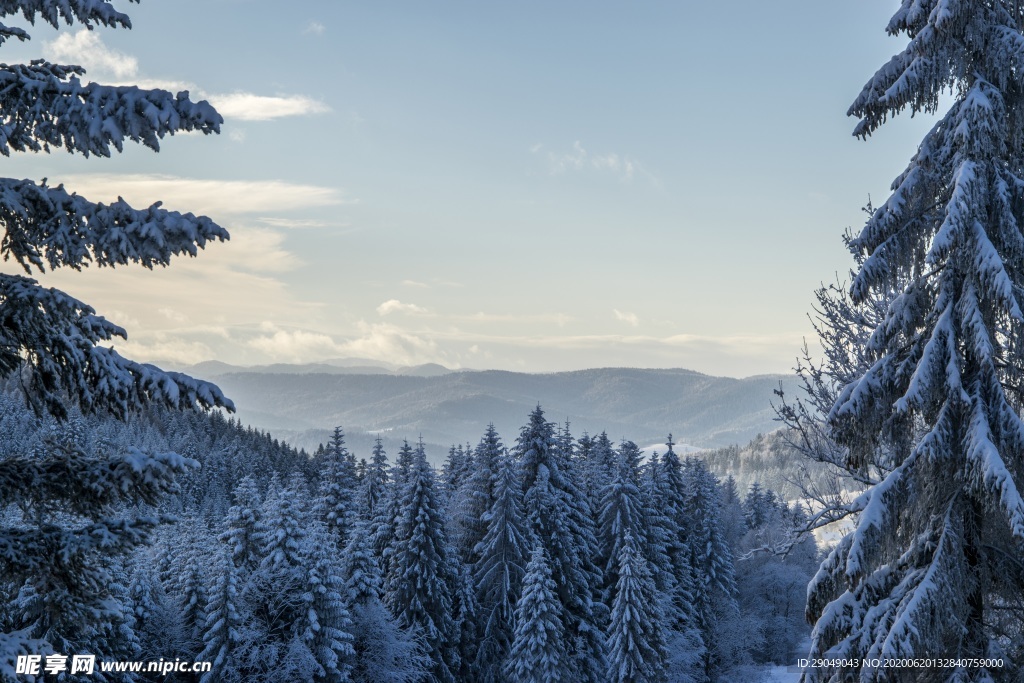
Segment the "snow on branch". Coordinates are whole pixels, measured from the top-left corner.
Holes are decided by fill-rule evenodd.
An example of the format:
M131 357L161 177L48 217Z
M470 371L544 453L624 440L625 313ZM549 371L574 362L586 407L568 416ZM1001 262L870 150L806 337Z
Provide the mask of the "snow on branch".
M144 90L134 86L105 86L94 83L83 85L79 77L85 73L80 67L56 65L34 59L30 64L0 65L0 154L9 155L11 151L49 151L60 146L71 152L110 156L112 147L121 152L126 138L155 150L159 150L159 139L176 131L200 131L206 134L218 132L223 119L207 101L191 102L186 90L175 95L160 89Z
M131 28L131 23L128 16L116 10L108 0L61 0L57 2L50 0L0 0L0 17L20 14L33 25L37 18L54 27L59 29L61 20L69 26L76 21L90 28L97 25L101 25L113 28L118 27ZM127 0L136 3L140 0Z
M44 270L44 262L52 269L67 265L78 270L90 261L104 267L137 262L148 268L169 263L172 256L186 253L193 256L211 240L229 240L228 232L207 217L164 210L159 203L138 211L121 199L109 205L91 202L74 193L68 193L63 186L51 187L28 180L0 179L0 223L5 229L0 248L5 260L13 258L29 273L32 266Z

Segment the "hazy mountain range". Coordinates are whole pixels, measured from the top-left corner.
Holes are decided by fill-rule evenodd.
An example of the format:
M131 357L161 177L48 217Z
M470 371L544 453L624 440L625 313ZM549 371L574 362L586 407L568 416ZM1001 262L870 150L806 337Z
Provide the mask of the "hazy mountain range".
M435 450L433 461L444 455L435 451L455 443L477 443L487 424L492 421L508 445L513 443L528 415L539 402L552 422L570 422L573 435L606 431L613 440L629 439L643 446L662 442L670 431L678 443L708 448L747 442L756 435L777 429L770 404L781 381L788 392L796 387L791 375L765 375L739 379L710 376L684 369L602 368L568 372L533 374L502 371L450 370L439 365L400 367L358 359L340 359L318 364L241 367L213 361L179 369L215 382L235 401L241 421L266 430L298 447L312 448L326 440L329 429L338 424L345 428L350 446L361 456L367 455L373 438L380 433L390 452L404 439L422 439Z

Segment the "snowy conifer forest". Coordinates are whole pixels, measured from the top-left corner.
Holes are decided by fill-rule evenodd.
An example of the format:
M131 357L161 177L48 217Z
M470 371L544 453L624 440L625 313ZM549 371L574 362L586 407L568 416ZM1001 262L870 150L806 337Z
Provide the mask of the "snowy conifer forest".
M122 422L104 417L36 418L15 392L0 400L3 463L42 462L23 499L6 509L1 527L8 547L28 535L70 537L88 530L95 543L65 547L65 560L7 568L2 585L2 631L58 653L95 653L99 659L211 661L205 681L290 681L755 680L765 663L792 664L795 649L810 633L804 618L805 588L820 559L813 538L793 535L807 524L807 512L758 487L739 492L731 479L716 479L698 458L679 458L669 441L660 453L644 457L634 443L571 432L548 421L539 406L508 441L486 425L475 447L453 446L438 472L415 442L389 455L381 446L359 458L347 449L341 427L316 453L306 454L220 416L151 409ZM120 537L112 528L150 535L150 543ZM122 469L140 466L146 476L132 478ZM786 554L764 551L779 544L793 545ZM66 486L70 472L83 486ZM105 490L116 480L119 496Z
M850 107L855 136L866 140L900 112L934 116L935 122L881 205L867 204L865 225L844 238L854 262L849 281L819 288L812 317L821 352L805 347L797 366L797 391L780 386L772 400L780 429L747 445L688 455L670 436L654 449L550 419L539 403L512 434L482 422L477 441L432 453L415 433L389 452L381 438L366 453L350 451L342 425L310 453L232 418L236 405L214 384L123 357L115 348L128 334L84 302L40 280L51 270L170 266L230 237L214 219L152 206L95 202L48 180L0 178L0 254L23 273L0 275L0 679L15 681L381 682L434 683L713 683L799 677L803 683L1010 683L1024 681L1024 262L1024 8L1018 0L902 0L885 31L907 44L870 78ZM0 154L64 151L83 157L110 157L131 141L157 152L173 134L218 134L225 120L210 103L181 92L90 82L81 67L40 60L0 67ZM131 29L130 19L107 0L13 0L0 3L0 15L35 25ZM395 298L378 306L378 314L431 312ZM0 45L29 40L28 28L0 25ZM106 667L106 663L160 662L160 670ZM614 309L618 322L637 327L638 315ZM602 158L593 168L619 168L618 156Z

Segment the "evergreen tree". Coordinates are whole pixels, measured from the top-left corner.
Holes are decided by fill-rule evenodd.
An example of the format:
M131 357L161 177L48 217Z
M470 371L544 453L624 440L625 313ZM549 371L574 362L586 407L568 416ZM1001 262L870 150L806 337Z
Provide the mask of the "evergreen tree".
M353 499L357 484L354 457L345 446L343 429L339 426L334 428L332 435L319 460L320 477L319 494L314 511L319 520L323 522L336 547L343 548L346 542L346 534L354 516Z
M640 496L639 463L641 454L634 442L624 441L620 447L613 479L602 489L601 498L599 538L606 594L610 594L611 590L618 582L619 557L626 537L645 539L648 533L644 523L644 511Z
M193 522L185 527L183 545L178 556L180 576L177 585L184 639L182 646L190 654L198 653L202 648L203 631L207 619L209 602L208 587L208 559L211 554L209 545L201 529Z
M200 683L212 683L218 681L241 681L238 658L239 651L243 643L244 613L241 609L237 574L238 570L230 556L225 555L218 565L213 587L211 593L202 635L204 647L198 656L197 660L211 662L211 669L200 678Z
M516 624L510 654L504 667L509 683L554 683L576 680L567 667L567 655L565 647L565 630L560 616L563 612L556 593L556 585L543 547L539 545L533 549L524 579L522 593L516 605Z
M720 524L720 501L717 482L701 460L687 457L683 470L684 480L683 518L690 565L694 573L694 615L705 646L704 671L710 681L718 680L724 669L732 663L723 654L719 628L722 617L732 617L736 614L734 569L731 551L726 543Z
M304 548L305 584L301 596L305 606L299 613L295 629L301 642L307 647L318 667L314 673L314 680L336 683L350 680L351 665L355 654L352 646L351 621L345 602L345 584L334 562L326 537L329 532L318 525L316 532L310 535Z
M396 535L402 511L402 498L414 458L414 453L408 441L404 441L396 458L396 462L390 473L390 484L371 523L371 530L374 552L382 572L386 577L391 574L393 559L398 549Z
M449 559L443 518L437 495L434 473L427 461L421 440L416 449L401 500L399 524L395 537L395 551L389 578L390 607L403 626L418 629L426 641L432 662L431 674L434 680L444 683L452 681L460 666L457 646L458 633L452 612L455 581L452 564Z
M238 483L233 492L235 504L228 510L227 521L227 528L220 536L220 540L228 545L231 558L235 566L250 572L259 564L260 550L254 538L261 522L260 497L255 481L251 476L245 476Z
M352 620L353 649L351 677L354 682L377 683L384 680L399 683L419 683L428 668L430 663L413 631L401 628L381 604L382 580L370 543L371 539L365 524L357 524L342 557L341 575L344 579L346 600Z
M656 498L657 505L664 513L664 518L668 526L667 531L668 542L666 548L675 584L671 591L670 623L678 633L694 631L699 641L698 649L704 650L704 636L698 627L695 605L697 574L691 560L691 550L689 541L686 493L687 487L682 464L674 450L674 444L671 433L666 443L666 450L657 466L661 473L656 479L658 490Z
M875 298L889 301L885 314L865 344L872 364L842 389L828 417L833 437L847 449L847 465L854 471L874 473L880 481L855 502L857 529L837 544L809 588L808 616L817 621L811 653L842 658L957 656L1024 658L1019 615L1008 619L1002 606L1021 603L1024 569L1017 560L1024 542L1024 501L1021 497L1024 443L1021 347L1024 327L1020 289L1024 282L1024 208L1021 178L1024 158L1024 77L1020 65L1024 8L1016 1L926 3L904 0L886 29L891 34L906 34L910 43L870 79L848 112L860 119L854 134L864 139L900 110L937 112L941 93L952 92L952 105L925 137L906 170L893 182L893 195L873 214L849 248L863 259L850 287L854 305ZM998 680L1006 671L966 668L953 672L949 680ZM808 681L857 673L808 670Z
M382 593L382 577L372 551L369 535L365 523L359 523L353 530L348 544L341 558L341 574L344 579L346 596L349 604L362 604L370 600L380 600Z
M55 651L71 654L91 653L116 656L132 646L121 637L130 635L131 608L125 605L129 587L118 582L118 558L147 542L162 518L156 515L134 516L125 512L127 507L139 503L153 505L164 495L175 491L174 475L195 464L173 453L150 455L136 450L115 454L94 446L84 431L84 423L72 420L66 433L58 425L32 454L9 456L0 461L0 487L7 507L0 533L0 578L12 589L4 608L5 633L0 634L0 677L14 670L16 655Z
M475 565L480 558L475 549L487 533L487 523L483 518L493 505L495 496L494 491L499 465L505 451L494 425L490 422L484 435L474 451L472 461L472 469L465 478L453 502L453 534L463 562L468 565Z
M372 521L377 513L379 507L383 502L386 495L388 483L388 474L387 467L388 459L381 438L377 436L372 451L371 460L367 465L362 480L360 504L357 509L358 514L366 521Z
M599 623L593 598L599 582L599 575L592 562L597 546L591 517L582 492L564 474L562 465L568 465L568 458L561 457L553 425L545 420L540 405L531 414L517 441L516 452L519 460L520 478L524 493L524 507L529 530L549 558L561 611L560 618L567 634L566 675L573 680L597 680L603 676L604 665Z
M172 605L162 583L157 576L152 552L145 549L138 552L132 567L128 598L132 608L134 619L134 627L140 642L139 659L154 660L164 657L184 656L181 648L184 638L180 611L176 605Z
M607 644L610 673L609 680L613 683L638 683L662 680L668 655L663 626L664 616L659 607L654 582L646 561L638 550L633 534L626 529L616 560L616 579Z
M513 636L515 610L528 560L527 531L519 485L515 477L515 466L509 457L498 462L494 492L495 499L490 508L482 517L488 531L474 551L479 558L473 569L481 615L482 632L477 657L477 669L482 683L497 683L501 681L504 661L510 649Z

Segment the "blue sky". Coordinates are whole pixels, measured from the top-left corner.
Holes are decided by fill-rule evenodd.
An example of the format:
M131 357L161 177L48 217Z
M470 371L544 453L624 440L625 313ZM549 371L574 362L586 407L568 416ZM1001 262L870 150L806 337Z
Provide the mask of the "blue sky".
M453 367L547 371L596 366L684 367L731 377L789 370L805 336L815 286L850 267L839 236L846 226L859 226L868 194L880 202L930 124L926 117L896 119L867 142L853 140L846 109L868 77L903 44L883 33L896 1L660 2L310 2L283 6L259 0L146 0L140 5L118 5L133 18L133 31L34 28L31 43L4 47L6 63L38 57L84 65L94 80L188 89L217 106L227 119L220 136L185 135L166 140L160 155L137 147L109 160L29 154L5 160L10 177L47 177L96 200L163 201L169 208L206 213L230 229L233 240L155 274L140 268L52 274L45 278L129 329L129 341L117 347L140 359L182 363L212 358L234 363L305 362L352 355L403 364L438 362Z

